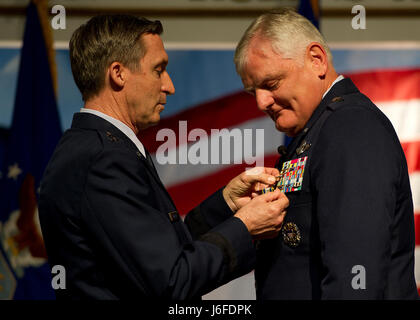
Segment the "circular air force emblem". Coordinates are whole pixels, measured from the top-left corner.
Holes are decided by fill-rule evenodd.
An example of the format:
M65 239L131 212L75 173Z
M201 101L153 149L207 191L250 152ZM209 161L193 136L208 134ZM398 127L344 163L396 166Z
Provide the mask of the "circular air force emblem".
M284 241L286 245L293 248L298 246L301 240L301 235L299 229L295 223L291 222L287 222L287 223L283 225L282 231L283 241Z

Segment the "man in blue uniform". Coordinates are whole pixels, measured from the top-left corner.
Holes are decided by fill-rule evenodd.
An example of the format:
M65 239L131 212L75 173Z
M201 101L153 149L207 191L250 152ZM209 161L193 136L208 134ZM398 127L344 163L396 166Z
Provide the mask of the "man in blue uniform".
M267 13L257 18L247 30L238 45L235 54L235 63L246 90L255 96L258 107L272 118L277 129L294 138L289 146L280 150L282 155L276 166L292 175L293 169L287 164L296 160L304 164L301 188L289 188L288 196L290 204L280 235L274 239L260 241L257 248L256 285L258 299L416 299L418 295L414 275L414 248L415 244L413 206L405 157L392 125L381 111L347 79L335 72L329 48L316 28L306 18L288 9Z
M195 299L234 278L252 270L255 262L254 238L272 237L279 232L288 202L283 193L267 194L251 199L259 184L268 185L279 172L275 169L265 169L258 172L249 171L240 175L193 210L183 222L165 188L162 184L147 151L139 140L141 130L159 122L168 95L173 94L175 90L166 68L168 60L160 35L162 28L160 22L126 15L104 15L93 18L76 30L70 41L70 56L73 75L85 102L84 108L74 116L72 126L62 137L46 170L41 185L39 207L41 225L50 265L62 265L66 272L66 289L56 291L57 298L78 299L133 299L148 298L171 299Z

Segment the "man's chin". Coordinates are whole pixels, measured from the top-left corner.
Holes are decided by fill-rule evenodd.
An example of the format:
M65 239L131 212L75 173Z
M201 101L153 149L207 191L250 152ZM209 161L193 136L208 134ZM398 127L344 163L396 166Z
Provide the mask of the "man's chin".
M157 118L159 119L151 121L148 126L149 127L155 126L159 124L160 120L160 117Z
M147 123L143 123L137 127L141 128L139 129L141 130L148 129L146 128L152 127L158 125L160 121L160 117L158 113L157 115L154 119L150 119Z
M287 135L287 136L292 137L296 136L297 133L295 131L296 129L297 128L293 127L282 125L276 121L275 124L276 129L281 132L282 132Z

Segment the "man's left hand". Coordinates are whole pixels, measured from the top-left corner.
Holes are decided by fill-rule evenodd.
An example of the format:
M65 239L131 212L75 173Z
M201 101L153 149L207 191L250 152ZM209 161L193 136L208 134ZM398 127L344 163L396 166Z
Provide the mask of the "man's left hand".
M279 171L275 168L258 167L248 170L247 170L234 178L227 184L223 191L223 196L226 202L234 213L251 201L252 198L258 195L261 190L269 186L274 184L279 173Z

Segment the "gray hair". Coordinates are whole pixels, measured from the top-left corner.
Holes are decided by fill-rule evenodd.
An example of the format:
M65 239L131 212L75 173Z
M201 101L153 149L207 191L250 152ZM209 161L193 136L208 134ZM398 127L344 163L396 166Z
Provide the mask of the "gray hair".
M332 63L332 54L325 40L316 27L307 19L290 8L286 8L278 10L274 10L260 16L248 27L238 44L235 51L234 60L238 74L241 74L246 62L248 48L251 41L254 37L258 36L271 41L273 49L277 53L282 54L284 58L290 58L295 59L298 63L303 64L303 59L306 48L312 42L316 42L320 43L326 52L329 61Z

